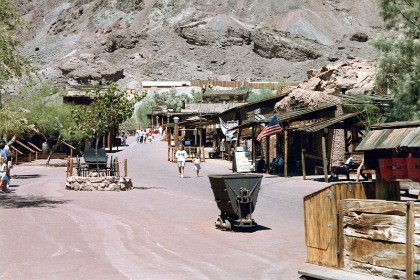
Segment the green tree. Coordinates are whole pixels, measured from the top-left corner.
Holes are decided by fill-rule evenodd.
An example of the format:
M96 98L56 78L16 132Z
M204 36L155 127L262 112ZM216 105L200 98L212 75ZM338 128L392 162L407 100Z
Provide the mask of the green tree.
M18 49L20 42L13 36L19 26L23 23L14 5L8 0L0 0L0 71L0 88L3 87L8 80L13 77L19 77L28 70L28 61L18 53Z
M49 149L49 153L46 164L48 165L52 155L63 142L67 142L72 144L79 143L84 136L76 130L76 123L71 113L72 105L63 103L62 96L62 92L59 88L53 87L47 84L39 83L37 84L33 84L24 88L21 93L22 102L20 102L20 106L24 108L27 113L28 125L28 129L42 136L47 143L53 143L53 146Z
M100 138L113 129L131 117L134 112L134 105L142 99L146 94L142 94L130 93L126 91L120 91L115 84L111 82L105 92L100 90L99 86L96 87L91 94L93 100L92 104L85 106L78 106L72 109L72 115L77 125L77 130L87 137L96 140L95 147L97 150Z
M379 62L379 69L377 77L377 84L379 91L392 93L395 97L387 115L389 121L408 120L416 120L420 119L420 35L420 1L416 0L380 0L381 15L385 21L390 32L387 34L380 35L373 40L373 45L382 52Z
M361 117L360 116L360 121L364 124L366 131L369 131L371 126L379 121L381 117L381 112L380 108L372 99L367 96L363 94L359 94L349 97L343 97L343 107L351 112L359 113Z
M156 106L160 106L165 107L171 109L175 112L180 112L183 104L188 103L197 103L201 99L202 95L201 93L193 91L191 92L191 96L187 94L183 94L177 93L176 89L172 89L165 92L153 92L148 94L138 105L136 109L136 114L138 122L141 126L148 126L149 122L146 116L151 113Z
M276 95L275 91L268 89L262 89L257 93L252 93L248 95L247 102L250 103L255 102L272 97L276 96Z

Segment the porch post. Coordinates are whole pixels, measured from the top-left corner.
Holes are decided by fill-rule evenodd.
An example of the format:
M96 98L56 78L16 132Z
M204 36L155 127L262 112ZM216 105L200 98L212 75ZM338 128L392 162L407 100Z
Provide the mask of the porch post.
M326 142L326 135L328 135L324 132L323 131L322 138L322 148L323 166L324 176L325 182L328 182L328 176L327 163L327 159Z
M304 137L302 133L301 134L301 156L302 170L303 180L306 180L306 174L305 157L305 152L306 152L305 148L303 144Z
M288 177L288 131L285 127L284 132L284 177Z

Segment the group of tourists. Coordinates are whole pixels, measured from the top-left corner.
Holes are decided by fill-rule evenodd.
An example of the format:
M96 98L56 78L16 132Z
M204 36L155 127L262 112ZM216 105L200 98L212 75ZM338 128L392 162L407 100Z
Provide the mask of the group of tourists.
M180 178L184 178L184 175L186 160L188 157L188 155L186 151L185 150L183 145L180 145L178 150L175 155L176 159L177 157L178 165L178 171L179 169ZM201 168L201 161L198 153L193 160L194 167L193 165L193 171L194 169L196 174L195 176L196 178L199 177L199 172Z
M154 138L154 134L156 133L154 129L146 128L145 130L141 130L141 129L136 130L136 142L138 143L142 143L146 144L147 142L152 143L152 141Z
M12 164L12 155L9 147L4 139L0 139L0 184L1 188L0 193L9 193L11 192L10 187L10 168Z

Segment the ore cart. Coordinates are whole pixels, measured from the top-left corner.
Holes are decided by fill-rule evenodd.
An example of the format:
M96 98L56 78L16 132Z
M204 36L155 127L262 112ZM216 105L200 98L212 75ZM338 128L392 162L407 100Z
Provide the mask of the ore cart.
M246 174L217 174L217 175L208 175L217 205L221 212L221 213L215 224L216 228L229 231L235 229L255 228L256 224L252 218L252 214L255 208L262 179L262 175Z

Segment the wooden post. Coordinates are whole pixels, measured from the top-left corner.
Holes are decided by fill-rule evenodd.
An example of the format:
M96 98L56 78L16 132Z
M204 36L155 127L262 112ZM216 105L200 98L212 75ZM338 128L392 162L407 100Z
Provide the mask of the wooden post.
M305 151L306 151L302 146L301 148L301 156L302 170L303 180L306 180L306 173L305 158Z
M205 161L204 146L202 146L200 147L201 151L202 162L206 162Z
M168 143L168 161L171 161L170 151L171 143L171 133L169 128L167 126L166 131L166 132Z
M256 145L255 140L256 142L255 137L255 126L252 126L252 137L251 135L252 139L252 163L254 167L254 170L256 170Z
M73 159L71 158L69 158L70 165L69 176L73 176Z
M125 160L124 158L124 177L127 177L128 175L127 163L128 163L126 158Z
M269 170L270 156L270 136L267 136L266 139L265 144L266 142L266 154L265 159L266 157L265 166L265 170L266 174L269 174Z
M69 164L70 166L69 158L67 158L66 171L66 178L69 177L69 168L70 170Z
M337 249L338 257L338 268L343 268L344 266L344 221L343 217L344 213L343 208L344 202L345 201L341 200L338 203L338 251Z
M415 208L414 203L413 201L409 201L408 203L407 201L406 222L406 279L409 280L413 280L414 278L414 226L415 228L414 220Z
M324 132L322 135L322 149L323 165L323 169L325 182L328 182L328 176L327 163L327 159L326 142L326 135Z
M286 128L284 130L284 177L288 177L288 132Z
M119 163L118 157L115 158L116 170L117 175L119 178L120 174Z

